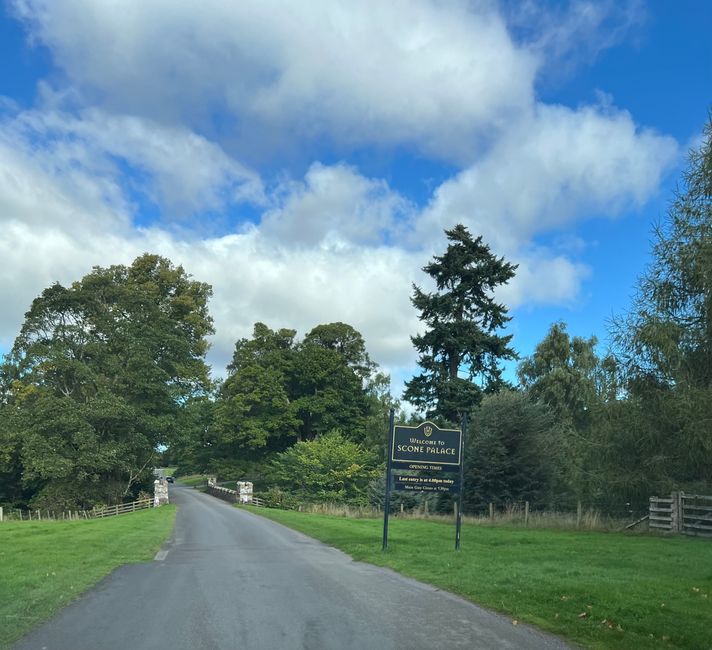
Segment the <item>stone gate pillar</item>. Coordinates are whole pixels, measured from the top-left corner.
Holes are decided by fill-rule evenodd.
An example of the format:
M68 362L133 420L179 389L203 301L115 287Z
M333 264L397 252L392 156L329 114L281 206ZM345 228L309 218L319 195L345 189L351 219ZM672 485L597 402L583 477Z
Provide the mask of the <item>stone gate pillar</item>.
M168 490L168 484L165 478L161 478L154 481L154 507L156 507L167 504L169 503Z
M252 503L253 499L253 483L246 481L237 481L238 503Z

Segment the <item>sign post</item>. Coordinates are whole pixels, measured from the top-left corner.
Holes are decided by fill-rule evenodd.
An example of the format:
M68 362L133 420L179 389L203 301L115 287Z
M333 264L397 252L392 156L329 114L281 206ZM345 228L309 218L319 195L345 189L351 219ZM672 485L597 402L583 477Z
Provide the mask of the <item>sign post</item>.
M462 433L461 440L461 460L459 470L459 490L456 521L456 531L455 550L460 551L461 524L464 487L464 464L463 460L465 439L467 432L467 416L466 414L462 416L461 429Z
M391 455L390 451L393 443L394 427L394 409L390 408L389 419L388 442L386 449L387 464L386 471L386 480L384 506L384 519L383 532L382 551L386 551L388 546L388 528L390 509L390 497L391 475L392 470Z
M426 421L416 427L400 425L394 426L394 414L392 409L390 415L386 476L383 541L383 551L388 547L388 522L392 481L394 490L433 493L458 493L456 524L456 550L460 549L461 514L463 497L464 475L463 463L464 447L463 432L466 427L466 416L462 421L462 429L441 429L431 422ZM412 473L393 475L393 469L407 471ZM429 472L427 477L419 473L424 471ZM453 476L454 471L460 473Z

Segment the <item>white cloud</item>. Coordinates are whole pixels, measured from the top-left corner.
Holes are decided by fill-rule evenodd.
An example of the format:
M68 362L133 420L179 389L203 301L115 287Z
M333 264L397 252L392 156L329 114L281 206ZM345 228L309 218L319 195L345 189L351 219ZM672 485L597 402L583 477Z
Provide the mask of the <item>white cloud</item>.
M35 296L56 280L66 284L83 276L95 265L127 263L144 251L157 252L184 266L193 276L214 285L214 299L211 305L217 331L211 358L220 372L229 359L236 338L250 335L254 322L261 320L275 327L295 327L302 334L321 322L343 320L363 331L374 357L384 364L413 362L408 337L416 320L409 304L410 281L422 260L411 254L379 244L367 227L359 225L359 209L366 215L369 200L376 215L390 221L402 200L382 183L363 178L350 168L314 166L303 183L294 183L283 200L283 210L269 212L264 233L254 227L237 234L204 239L187 238L159 227L134 229L130 202L123 199L121 177L112 169L99 171L95 151L105 149L93 139L93 123L69 129L83 137L36 147L37 128L29 129L27 124L42 125L41 133L65 132L56 125L48 126L57 116L33 115L31 120L21 114L18 121L0 124L0 260L0 348L8 349L22 324L22 316ZM301 211L311 207L326 220L326 227L314 229L312 245L294 246L289 233ZM353 197L360 197L361 207L354 213L341 213Z
M502 253L511 254L527 244L535 235L552 231L580 219L596 215L615 216L625 209L640 207L656 192L662 177L676 159L677 145L674 139L638 129L628 113L587 106L576 111L560 106L539 105L534 113L514 125L496 142L486 156L440 186L418 224L416 236L426 238L458 222L465 223Z
M350 166L314 164L302 181L285 182L271 195L261 223L236 233L205 239L182 236L157 226L137 230L132 224L132 206L125 193L132 176L122 176L107 157L110 152L147 164L160 176L163 163L176 182L191 171L180 162L170 170L171 153L195 145L198 154L217 155L217 169L243 169L207 141L173 131L174 141L158 129L151 135L145 122L133 118L122 120L91 111L74 120L53 112L22 114L0 126L0 257L4 262L0 276L0 297L5 307L0 322L0 344L8 344L19 328L23 313L34 296L56 279L65 283L82 276L95 264L127 263L146 249L163 254L214 286L213 312L218 332L211 358L219 368L227 362L236 338L249 335L255 321L262 320L274 327L291 326L303 333L318 323L339 320L351 323L363 333L375 359L388 367L407 367L415 361L409 337L418 330L417 316L409 302L412 282L425 283L422 265L444 246L442 230L458 222L467 223L475 234L483 234L494 250L520 265L517 277L499 296L511 306L573 302L590 270L561 251L531 246L535 235L561 227L596 210L614 211L624 205L642 203L656 188L660 175L676 150L671 140L637 130L628 114L541 107L531 121L514 126L480 162L443 184L422 213L381 180L366 178ZM188 191L196 211L211 207L219 194L209 177ZM120 148L118 123L136 131L125 139L138 150ZM153 157L165 135L168 155ZM142 150L140 135L155 139ZM105 118L108 126L102 134L98 126ZM420 240L405 237L410 228Z
M501 128L530 104L538 58L513 43L494 4L429 0L365 1L359 2L248 0L237 2L205 0L198 5L165 0L104 3L91 0L15 0L15 11L29 26L32 37L50 48L57 63L93 103L99 99L117 112L138 112L158 119L208 120L215 111L229 112L236 120L235 128L242 136L264 148L266 139L310 139L326 136L338 142L408 143L449 158L470 156L478 137Z
M4 262L0 276L0 298L5 306L0 319L0 344L7 346L18 332L24 311L43 288L55 281L67 283L84 275L93 266L129 262L144 251L156 251L185 266L195 277L214 285L212 308L217 330L211 357L219 372L229 359L235 339L250 335L254 322L261 320L274 327L294 327L303 334L318 323L341 320L352 324L363 333L374 358L388 368L412 367L415 359L409 337L418 329L417 315L410 305L411 282L424 282L420 268L427 260L429 252L403 248L396 240L388 245L381 243L378 228L387 224L391 236L397 233L405 201L383 183L363 177L350 167L314 165L303 182L282 188L281 208L266 213L264 225L240 233L206 239L185 239L159 227L136 230L126 203L116 197L107 204L107 194L121 195L117 185L108 193L104 176L61 174L12 130L13 146L0 146L0 169L12 171L0 175L0 257ZM508 297L510 304L551 300L551 295L528 295L514 286ZM552 264L561 284L563 261L543 258L530 263L541 270ZM315 214L314 227L301 232L299 226L306 214ZM72 158L84 159L80 146ZM53 151L45 154L56 163ZM566 286L559 294L572 291Z
M409 221L416 212L416 208L381 180L364 178L355 168L340 164L329 167L316 162L306 173L304 182L283 183L275 193L282 198L277 207L265 213L261 221L261 230L265 236L296 246L328 246L337 248L344 242L376 246L393 235L400 222Z
M647 19L646 10L642 0L574 0L558 5L530 0L503 0L503 8L509 28L518 36L516 40L538 55L541 62L540 75L559 79L572 73L578 65L592 64L601 52L618 45L626 39L635 38Z
M228 205L243 201L264 203L264 193L259 176L224 153L219 146L183 127L168 127L134 116L116 116L93 108L74 115L54 110L36 110L24 112L5 122L6 138L14 138L16 146L28 148L24 143L41 142L37 156L45 168L52 167L57 175L76 172L96 178L101 176L108 184L126 173L120 165L130 166L132 186L160 205L165 213L180 217L187 217L201 211L221 211ZM122 192L114 187L112 193L120 198Z
M12 104L0 103L8 116L0 124L0 347L10 344L32 299L55 279L67 284L98 264L127 263L146 250L165 255L214 287L213 312L217 331L210 358L221 371L237 338L250 335L255 320L305 333L318 323L342 320L362 331L374 359L404 377L415 361L410 337L420 326L409 300L412 282L428 285L420 267L444 247L443 229L462 221L520 268L514 281L498 294L511 307L574 302L591 270L577 260L578 251L537 243L543 236L569 234L577 220L638 208L652 197L677 152L674 140L637 127L630 115L607 106L572 108L536 104L533 84L546 56L585 33L600 31L604 15L589 4L573 3L582 12L557 31L541 32L539 45L519 46L513 41L495 4L437 0L340 2L204 1L199 5L165 0L106 3L83 0L16 0L14 5L38 41L48 46L67 78L56 93L43 91L43 107L20 113ZM403 146L463 163L460 171L436 189L426 206L416 206L385 179L363 176L354 165L312 163L302 178L285 180L278 168L265 185L246 163L248 142L261 151L272 141L307 148L324 140L363 151L375 144L403 155ZM187 220L181 232L166 223L174 215L208 219L221 211L240 221L243 201L261 210L254 225L240 225L222 236L200 237ZM162 221L137 229L137 191L159 205Z

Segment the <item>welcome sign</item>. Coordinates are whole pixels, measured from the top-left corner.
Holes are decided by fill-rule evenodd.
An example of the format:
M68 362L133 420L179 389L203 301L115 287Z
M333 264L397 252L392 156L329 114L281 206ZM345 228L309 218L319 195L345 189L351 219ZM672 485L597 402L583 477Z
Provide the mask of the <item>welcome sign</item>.
M431 422L427 421L415 427L394 424L394 409L390 409L387 454L384 508L384 518L382 550L386 551L388 547L388 531L391 506L390 496L392 489L410 492L457 494L455 548L460 550L460 540L464 483L463 442L463 433L467 428L467 417L463 416L461 429L442 429ZM425 477L421 474L393 474L394 470L424 471L435 475ZM442 472L459 472L459 476L446 475Z
M456 467L460 465L461 457L462 434L461 430L447 429L441 429L431 422L425 422L416 427L402 426L394 426L391 453L391 461L396 464L406 463L410 465L414 463L423 463L428 465L428 469L435 469L434 464Z

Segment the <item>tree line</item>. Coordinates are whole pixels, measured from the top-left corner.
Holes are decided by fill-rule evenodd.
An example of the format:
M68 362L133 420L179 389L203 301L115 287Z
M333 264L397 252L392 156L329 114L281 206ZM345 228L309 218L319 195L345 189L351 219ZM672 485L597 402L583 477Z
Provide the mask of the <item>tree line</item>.
M348 323L319 324L300 338L295 330L255 323L251 337L238 340L224 380L213 379L205 359L213 324L207 308L212 289L163 257L145 253L128 266L97 267L67 288L55 283L33 301L20 332L0 369L0 503L67 510L132 499L151 488L153 466L172 461L184 472L211 472L223 478L250 478L275 501L322 500L362 503L378 501L383 479L384 439L389 409L401 406L391 395L390 380L369 357L363 336ZM680 489L710 493L712 489L712 120L707 123L701 145L691 153L687 169L665 219L655 229L651 264L640 277L628 311L611 322L609 350L600 351L597 339L569 335L565 322L555 322L530 357L519 358L505 329L511 317L494 295L516 275L516 266L493 254L488 245L460 224L446 231L447 249L422 269L435 283L431 293L414 284L412 301L424 330L412 338L421 371L407 383L404 397L414 408L410 417L401 411L398 419L412 423L426 417L443 426L457 425L465 414L470 422L466 454L466 508L474 513L492 502L528 501L536 508L569 508L578 502L605 509L642 506L650 494ZM516 380L505 379L501 368L503 360L518 361Z

